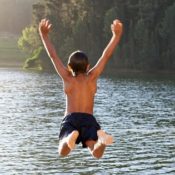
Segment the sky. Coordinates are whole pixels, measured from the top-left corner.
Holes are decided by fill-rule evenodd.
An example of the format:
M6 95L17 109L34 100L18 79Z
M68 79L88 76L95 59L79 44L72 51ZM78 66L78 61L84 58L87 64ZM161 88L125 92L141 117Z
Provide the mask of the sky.
M29 25L31 23L32 19L32 4L37 1L35 0L0 0L0 33L8 32L10 33L19 34L24 27Z

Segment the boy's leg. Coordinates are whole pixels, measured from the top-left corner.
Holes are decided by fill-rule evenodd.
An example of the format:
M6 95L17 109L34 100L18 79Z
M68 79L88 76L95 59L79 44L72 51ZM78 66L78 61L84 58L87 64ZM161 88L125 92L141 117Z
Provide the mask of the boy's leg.
M79 133L78 131L74 131L67 136L68 137L63 138L60 142L59 148L58 149L59 155L63 156L67 156L70 152L71 150L75 148L75 144L78 137Z
M87 140L89 141L86 141L86 144L90 151L93 156L98 159L102 157L106 147L104 144L98 144L98 141L91 140Z
M58 152L60 156L67 156L70 152L71 150L68 146L66 142L66 141L63 140L65 139L61 140L58 148Z
M107 134L102 130L99 130L97 131L98 139L97 141L91 140L86 141L86 144L90 150L91 154L95 157L99 159L100 158L102 157L105 150L106 146L112 144L113 142L113 138L112 136Z

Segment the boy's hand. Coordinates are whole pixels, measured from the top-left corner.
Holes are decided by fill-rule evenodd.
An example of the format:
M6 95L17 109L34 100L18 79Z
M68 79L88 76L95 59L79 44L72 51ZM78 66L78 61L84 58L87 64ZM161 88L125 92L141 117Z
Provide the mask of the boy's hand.
M113 21L113 24L111 24L111 30L113 34L113 35L117 36L121 36L123 29L123 24L120 22L121 21L117 19Z
M39 24L39 31L40 35L48 35L49 32L51 28L52 24L50 24L49 20L44 19L43 18Z

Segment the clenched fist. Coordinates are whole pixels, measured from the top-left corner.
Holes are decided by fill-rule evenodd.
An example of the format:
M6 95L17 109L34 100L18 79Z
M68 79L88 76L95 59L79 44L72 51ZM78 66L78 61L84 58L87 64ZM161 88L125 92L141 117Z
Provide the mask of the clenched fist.
M120 22L121 21L117 19L113 21L113 24L111 24L111 30L113 34L113 35L120 36L122 34L123 28L123 24Z

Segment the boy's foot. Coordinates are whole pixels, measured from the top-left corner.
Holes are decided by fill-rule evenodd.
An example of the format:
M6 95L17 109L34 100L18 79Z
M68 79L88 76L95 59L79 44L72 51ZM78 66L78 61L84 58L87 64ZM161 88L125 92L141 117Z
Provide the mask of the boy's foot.
M102 144L107 145L111 145L113 142L113 137L112 136L105 133L106 132L102 130L98 130L97 133L98 137L98 141Z
M69 134L66 140L68 146L71 150L75 148L75 144L77 139L79 135L79 132L78 131L74 131L70 134Z

